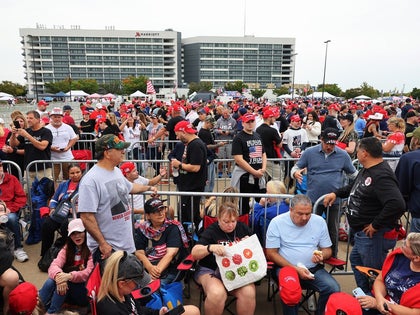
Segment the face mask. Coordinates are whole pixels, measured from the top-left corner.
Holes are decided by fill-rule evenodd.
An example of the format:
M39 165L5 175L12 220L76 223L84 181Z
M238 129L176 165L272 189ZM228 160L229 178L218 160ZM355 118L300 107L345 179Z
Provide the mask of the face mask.
M8 216L6 215L1 215L0 218L0 224L3 224L8 222Z

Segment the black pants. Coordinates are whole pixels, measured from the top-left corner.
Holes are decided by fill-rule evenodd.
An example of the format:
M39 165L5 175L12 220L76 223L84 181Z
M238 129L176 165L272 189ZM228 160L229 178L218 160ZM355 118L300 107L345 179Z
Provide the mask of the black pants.
M68 220L66 220L62 223L61 224L55 221L49 217L47 217L42 225L41 230L41 238L42 242L41 247L41 256L45 256L44 255L53 244L54 243L55 233L59 229L61 234L64 239L68 238L67 237L68 229Z
M182 222L194 222L195 226L195 228L197 228L201 220L200 213L200 206L201 196L181 196L181 217L178 219ZM194 190L190 190L190 191L195 192L204 192L204 191L205 186Z
M260 189L259 184L259 180L258 178L254 178L254 183L249 183L249 176L254 176L248 173L247 174L243 174L240 178L240 193L257 193L257 194L266 192L266 188ZM248 214L250 211L250 207L249 202L250 198L249 196L247 197L243 197L241 200L241 205L240 214ZM256 201L259 202L260 198L255 198Z

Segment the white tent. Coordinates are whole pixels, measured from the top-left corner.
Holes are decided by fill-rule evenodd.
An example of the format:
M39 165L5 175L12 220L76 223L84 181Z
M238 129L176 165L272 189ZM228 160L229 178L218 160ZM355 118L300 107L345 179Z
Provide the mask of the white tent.
M130 97L147 97L147 95L138 90L137 91L131 94L130 93Z
M314 98L321 99L322 97L322 92L314 92L314 93L307 96L307 98ZM324 99L333 98L337 97L336 96L332 95L329 93L325 91L324 92Z
M0 101L8 101L14 99L14 97L12 96L0 96Z
M72 90L68 92L65 94L68 96L76 97L82 96L86 96L90 95L82 90Z
M356 97L355 96L354 100L371 100L371 98L367 96L363 95L360 95Z
M292 95L290 94L285 94L278 96L277 99L292 99ZM301 96L297 94L293 94L293 98L297 98L301 97Z
M0 97L5 97L14 98L13 95L3 92L0 92Z

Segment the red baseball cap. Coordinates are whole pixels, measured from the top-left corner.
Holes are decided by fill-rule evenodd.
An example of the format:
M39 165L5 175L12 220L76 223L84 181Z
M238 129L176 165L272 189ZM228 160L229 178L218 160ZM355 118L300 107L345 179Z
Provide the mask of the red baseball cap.
M301 121L301 119L299 115L294 115L290 118L291 122L297 122Z
M171 107L172 111L176 111L177 112L181 111L181 106L179 104L175 104Z
M255 120L255 115L251 113L245 113L247 114L243 115L241 119L242 119L242 121L246 123L247 122L253 120Z
M22 315L31 315L37 304L38 291L36 287L32 283L28 282L23 282L11 291L9 295L9 312L13 315L17 314Z
M197 133L197 131L192 125L189 121L183 120L185 121L181 121L176 124L174 130L176 132L181 131L192 134L195 133Z
M286 266L282 268L281 267L278 278L279 288L279 294L282 301L287 305L292 306L296 305L300 302L302 295L302 291L299 278L296 269L290 266Z
M338 112L339 110L340 112L340 106L337 104L334 103L332 104L328 107L328 110L334 110Z
M42 99L42 100L39 101L37 105L41 105L48 106L49 105L46 101Z
M269 109L265 110L263 113L263 117L264 119L271 118L276 116L273 110Z
M336 315L338 311L341 311L341 314L350 315L362 315L362 310L361 306L356 298L347 293L343 292L338 292L331 294L326 305L325 311L325 315Z
M120 169L123 175L126 176L129 172L133 171L136 167L134 163L130 162L126 162L120 165Z

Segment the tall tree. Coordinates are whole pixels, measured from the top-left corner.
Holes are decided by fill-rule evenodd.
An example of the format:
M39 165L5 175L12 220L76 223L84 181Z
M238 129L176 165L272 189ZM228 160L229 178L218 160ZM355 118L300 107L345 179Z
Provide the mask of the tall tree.
M133 93L138 90L144 93L146 93L146 86L148 78L149 77L143 76L136 77L134 76L130 76L122 80L122 87L123 93L128 95Z
M242 81L237 81L233 82L229 82L225 83L225 87L224 85L225 90L230 91L237 91L241 93L242 93L243 89L247 89L249 87Z
M0 84L0 91L6 93L10 94L14 96L24 96L26 93L27 92L26 87L20 84L11 82L12 81L2 81Z

